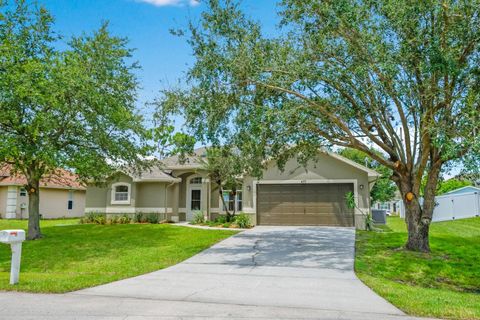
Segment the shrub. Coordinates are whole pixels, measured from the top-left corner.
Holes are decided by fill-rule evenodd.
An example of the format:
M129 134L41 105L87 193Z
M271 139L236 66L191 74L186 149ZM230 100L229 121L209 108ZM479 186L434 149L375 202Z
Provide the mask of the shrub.
M126 214L122 215L118 220L118 223L121 224L127 224L131 223L131 217Z
M157 224L159 221L159 215L156 213L151 213L147 215L146 216L146 222L153 224Z
M98 215L94 217L94 219L93 223L101 225L105 225L107 221L106 216L104 215Z
M227 217L224 215L219 215L215 220L215 222L219 224L223 224L227 222Z
M107 222L106 215L106 214L101 213L97 213L91 212L93 213L88 213L85 217L80 220L80 223L87 223L100 224L104 224Z
M203 212L199 211L194 214L194 215L192 223L195 224L201 224L205 223L205 218Z
M144 213L135 213L134 217L133 219L134 223L138 223L142 222L143 214Z
M251 227L250 218L249 216L244 213L242 213L237 216L236 217L235 222L238 226L240 228L247 228Z
M118 222L118 216L115 215L107 219L107 224L117 224Z

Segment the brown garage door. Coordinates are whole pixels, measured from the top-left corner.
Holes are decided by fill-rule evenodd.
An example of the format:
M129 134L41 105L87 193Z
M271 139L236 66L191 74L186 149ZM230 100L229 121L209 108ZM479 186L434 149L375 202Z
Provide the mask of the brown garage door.
M353 192L353 184L347 184L257 184L257 223L260 225L316 225L339 226L353 226L354 222L353 209L347 208L345 200L345 196L347 192Z

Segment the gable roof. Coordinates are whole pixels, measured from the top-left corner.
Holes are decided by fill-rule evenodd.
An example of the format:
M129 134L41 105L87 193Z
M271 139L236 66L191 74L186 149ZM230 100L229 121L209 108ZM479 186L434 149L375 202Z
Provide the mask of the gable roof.
M69 171L64 169L58 168L55 172L42 178L40 182L40 188L66 189L84 190L86 189L79 179L77 175ZM24 186L27 184L27 180L25 176L21 174L11 174L12 166L8 164L5 164L0 167L0 186Z
M161 160L166 169L174 170L189 169L198 169L202 167L202 163L201 160L206 157L206 153L207 147L201 147L194 150L192 155L187 155L184 159L180 159L177 155L165 158L166 159Z
M186 169L198 169L202 167L201 161L206 155L206 147L202 147L194 150L194 154L186 157L184 162L181 162L178 156L173 156L167 158L161 161L166 166L164 167L171 170ZM374 180L382 174L380 174L374 170L366 167L342 156L336 153L325 150L319 150L319 151L333 158L362 171L366 172L371 181Z
M132 177L134 182L179 182L182 180L174 177L158 166L155 166L138 174L127 174Z

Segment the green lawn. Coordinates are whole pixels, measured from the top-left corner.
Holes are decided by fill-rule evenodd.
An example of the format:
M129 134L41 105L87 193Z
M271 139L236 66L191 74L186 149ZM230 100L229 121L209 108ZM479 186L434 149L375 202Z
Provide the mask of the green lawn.
M93 286L139 275L171 266L186 259L235 233L227 230L207 230L163 224L159 225L143 224L115 225L79 225L77 220L46 220L41 222L44 236L41 240L24 242L22 256L20 283L15 286L9 286L10 254L9 246L0 243L0 290L12 290L36 292L51 292L60 293ZM26 229L26 221L0 220L0 230L14 228Z
M375 291L402 310L411 315L458 319L480 319L480 218L476 218L445 222L432 223L430 237L432 254L408 252L402 249L407 237L405 222L399 218L392 217L388 219L388 223L383 232L373 232L357 231L355 267L358 277Z

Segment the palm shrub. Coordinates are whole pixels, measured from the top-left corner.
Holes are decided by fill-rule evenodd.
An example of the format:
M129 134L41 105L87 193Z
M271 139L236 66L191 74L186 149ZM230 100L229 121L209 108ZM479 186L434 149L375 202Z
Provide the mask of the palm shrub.
M194 215L192 223L195 224L201 224L205 223L205 218L203 212L199 211L194 214Z
M159 214L155 213L151 213L147 215L146 216L146 222L153 224L157 224L159 221Z
M250 218L247 214L243 213L237 215L235 221L235 222L239 228L247 228L251 227Z
M353 209L357 208L362 214L364 217L365 226L365 230L370 231L374 230L374 221L370 212L365 213L356 205L354 193L352 192L347 192L345 196L346 204L348 208Z
M132 218L126 214L122 215L118 220L118 223L121 224L129 224L132 220Z

